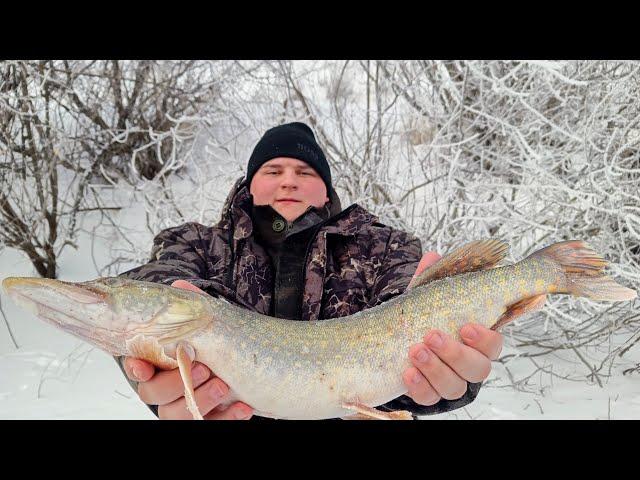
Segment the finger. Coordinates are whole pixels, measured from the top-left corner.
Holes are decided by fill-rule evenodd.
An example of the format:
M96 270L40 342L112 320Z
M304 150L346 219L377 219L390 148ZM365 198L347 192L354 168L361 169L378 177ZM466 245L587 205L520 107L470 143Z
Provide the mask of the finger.
M173 287L188 290L195 291L193 292L205 293L204 291L192 284L187 281L183 280L176 280L170 285Z
M489 376L491 369L491 360L481 352L454 339L448 335L438 330L435 330L428 333L424 338L424 342L429 348L436 355L459 376L464 380L475 383L483 381Z
M411 367L406 369L402 376L404 382L408 389L407 395L415 402L421 405L429 406L434 404L441 400L440 396L420 371L416 367Z
M414 276L418 275L424 271L424 270L437 262L441 257L438 253L434 252L426 252L422 257L414 274Z
M126 357L123 363L123 366L126 374L129 379L138 382L145 382L152 378L155 372L155 367L150 363L143 360L131 357Z
M457 399L463 396L467 388L467 382L458 375L423 344L418 344L410 347L410 359L431 385L442 398L449 400Z
M462 327L460 334L463 342L467 345L475 349L483 354L491 360L497 360L502 350L503 344L503 336L499 333L477 324L473 324L469 323Z
M203 417L219 405L225 398L229 391L228 387L219 377L214 377L198 388L194 390L194 398L199 410ZM193 418L186 405L186 400L184 396L170 403L158 407L158 416L162 419L169 419L184 420Z
M151 380L139 384L138 389L139 396L143 402L152 405L166 405L184 396L184 385L178 368L166 371L159 371ZM211 371L203 364L195 362L192 371L192 378L194 388L204 383L211 376Z
M253 415L253 409L247 404L240 402L236 402L225 408L217 407L204 417L207 420L249 420Z

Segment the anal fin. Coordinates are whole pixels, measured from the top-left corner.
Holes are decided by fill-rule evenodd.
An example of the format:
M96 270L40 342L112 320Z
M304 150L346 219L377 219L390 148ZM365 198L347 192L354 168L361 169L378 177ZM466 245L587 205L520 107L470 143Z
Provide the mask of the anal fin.
M546 294L541 294L523 299L509 306L506 310L493 326L490 326L491 330L496 330L509 323L519 317L542 309L546 301Z

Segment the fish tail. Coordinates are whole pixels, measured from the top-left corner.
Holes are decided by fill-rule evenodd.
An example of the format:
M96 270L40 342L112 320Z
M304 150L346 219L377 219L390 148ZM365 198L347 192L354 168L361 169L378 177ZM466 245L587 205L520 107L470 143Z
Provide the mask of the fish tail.
M607 261L585 242L576 240L555 243L534 253L530 257L543 257L550 260L559 267L564 275L564 280L558 287L557 293L567 293L573 295L601 301L623 301L635 299L637 295L636 291L620 285L610 277L603 273L604 269L607 265Z

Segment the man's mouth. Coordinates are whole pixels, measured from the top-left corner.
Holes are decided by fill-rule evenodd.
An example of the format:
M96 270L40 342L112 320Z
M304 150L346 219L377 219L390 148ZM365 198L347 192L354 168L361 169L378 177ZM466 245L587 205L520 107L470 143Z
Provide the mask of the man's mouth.
M285 198L281 199L277 199L276 202L285 203L301 203L301 201L299 200L288 198Z

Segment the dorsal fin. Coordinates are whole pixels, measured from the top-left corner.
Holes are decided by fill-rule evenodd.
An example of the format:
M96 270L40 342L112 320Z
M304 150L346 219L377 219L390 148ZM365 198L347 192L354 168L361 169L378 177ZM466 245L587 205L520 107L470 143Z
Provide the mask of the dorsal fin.
M498 240L490 239L470 242L456 249L425 270L411 281L406 290L426 284L445 277L450 277L460 274L489 269L497 265L507 255L509 246L505 242Z

